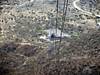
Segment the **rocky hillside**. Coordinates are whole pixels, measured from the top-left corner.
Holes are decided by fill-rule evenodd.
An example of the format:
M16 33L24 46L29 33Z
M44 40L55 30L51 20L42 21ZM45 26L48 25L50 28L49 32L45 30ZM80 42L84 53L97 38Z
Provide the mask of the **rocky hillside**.
M41 0L0 0L0 4L2 4L0 8L1 9L0 18L0 75L100 75L100 31L99 26L98 30L96 29L95 18L86 14L82 13L82 11L78 10L75 6L74 1L76 0L69 0L67 16L66 17L63 30L63 33L70 35L70 38L66 37L65 36L60 43L59 40L55 41L49 40L49 41L42 39L40 39L40 36L46 36L46 39L49 39L48 34L48 33L44 31L48 30L49 30L49 33L52 32L48 29L52 29L56 27L56 24L58 23L58 28L60 32L63 21L63 15L62 10L60 10L63 6L63 2L61 2L65 0L58 0L60 1L59 6L59 12L57 16L56 12L56 2L55 0L51 0L45 1ZM89 1L85 0L80 0L88 3L90 0ZM79 2L76 3L79 7L81 9L79 4L78 4ZM59 21L56 23L56 19L57 20ZM82 3L84 4L83 6L87 4ZM63 37L59 37L57 38L61 38ZM92 0L92 1L96 1L94 0ZM58 17L58 18L55 17L59 16Z
M76 39L68 41L70 42L69 44L65 42L62 43L62 49L59 55L59 62L58 59L58 55L52 54L54 55L50 54L48 56L48 49L46 45L32 44L34 45L24 45L16 43L1 43L0 46L0 75L58 75L59 72L62 75L95 75L99 75L100 73L100 39L100 32L98 31L92 31L88 34L84 34L80 35L80 38L76 40Z

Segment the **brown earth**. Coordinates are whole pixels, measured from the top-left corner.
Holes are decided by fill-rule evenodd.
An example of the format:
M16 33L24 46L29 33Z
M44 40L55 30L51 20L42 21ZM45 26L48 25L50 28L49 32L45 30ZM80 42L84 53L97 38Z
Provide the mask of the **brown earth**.
M57 55L51 59L50 60L47 54L47 47L43 45L36 44L32 45L23 45L10 42L11 43L1 43L0 46L0 75L99 75L100 73L100 32L98 31L93 30L86 34L81 34L79 38L77 39L70 40L70 44L68 46L67 42L62 42L62 47L61 45L62 51L61 49L61 54L59 54L59 61L56 59L58 59Z

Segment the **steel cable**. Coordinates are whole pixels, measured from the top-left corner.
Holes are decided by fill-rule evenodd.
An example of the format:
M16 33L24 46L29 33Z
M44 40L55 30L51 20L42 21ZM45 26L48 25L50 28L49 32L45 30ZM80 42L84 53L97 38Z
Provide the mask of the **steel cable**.
M62 34L64 29L65 19L66 21L66 16L68 5L68 0L67 1L65 0L64 1L63 13L62 20L61 33L60 34L59 47L57 49L57 61L58 67L57 65L58 71L58 75L60 75L60 51L62 39Z

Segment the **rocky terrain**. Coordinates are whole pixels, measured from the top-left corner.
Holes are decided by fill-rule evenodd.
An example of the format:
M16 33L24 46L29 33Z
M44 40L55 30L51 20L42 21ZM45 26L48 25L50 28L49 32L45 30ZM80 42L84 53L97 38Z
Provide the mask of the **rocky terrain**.
M58 33L59 32L60 32L63 20L63 15L62 11L63 3L64 0L60 0L59 3L59 9L58 18L55 17L57 17L56 6L56 1L54 0L5 0L1 0L0 3L0 54L0 75L100 75L100 28L96 29L96 24L95 15L89 15L87 9L81 9L81 6L79 2L76 2L77 5L75 5L75 0L69 0L68 9L65 20L63 32L64 33L70 36L71 37L64 37L61 41L61 43L59 40L55 41L49 40L51 41L49 41L39 38L44 36L48 38L49 33L54 32L49 30L49 29L56 30L56 20L58 20L58 25L57 29L59 29ZM94 8L94 10L99 12L100 11ZM86 7L87 7L86 3L84 6L86 5Z
M60 52L59 58L59 62L58 63L58 59L57 55L53 54L53 55L49 53L49 56L47 51L48 49L46 44L44 48L44 45L42 44L35 44L35 43L32 45L24 45L12 42L8 43L1 43L0 46L0 69L0 74L3 75L58 75L59 72L60 74L61 75L66 75L64 74L71 75L99 75L100 73L100 49L100 32L98 31L92 31L88 33L90 34L82 34L79 39L68 40L67 42L63 41L62 44L62 48ZM68 43L69 41L69 45Z

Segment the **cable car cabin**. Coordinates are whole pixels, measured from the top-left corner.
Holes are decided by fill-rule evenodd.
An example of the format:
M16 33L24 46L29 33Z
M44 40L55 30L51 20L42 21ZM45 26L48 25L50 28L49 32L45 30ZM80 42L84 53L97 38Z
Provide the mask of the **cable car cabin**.
M96 29L100 29L100 16L96 16Z
M59 40L60 38L64 38L63 37L55 35L53 32L49 37L50 40Z

